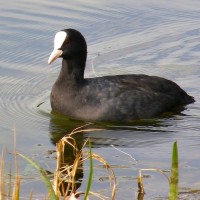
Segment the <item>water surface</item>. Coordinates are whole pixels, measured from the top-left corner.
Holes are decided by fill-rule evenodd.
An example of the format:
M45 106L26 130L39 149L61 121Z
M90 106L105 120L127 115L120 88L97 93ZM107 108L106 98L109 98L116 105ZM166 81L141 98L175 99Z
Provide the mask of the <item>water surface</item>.
M146 122L136 122L132 124L123 124L107 125L105 131L99 132L86 133L80 136L79 143L83 142L87 137L91 137L93 144L93 152L101 154L110 164L118 167L114 168L117 177L118 187L116 199L136 199L137 193L137 184L135 179L139 168L153 168L170 169L170 157L172 143L177 139L180 157L180 191L186 192L200 189L199 161L200 139L200 91L199 87L200 77L200 26L199 22L200 16L200 2L194 0L190 1L182 1L176 0L172 3L149 0L142 3L128 0L122 1L69 1L28 1L22 0L18 1L10 0L1 5L0 21L1 25L0 34L1 51L0 66L0 146L12 151L13 147L13 128L16 128L17 136L17 150L32 158L46 169L52 170L55 164L54 155L48 152L55 149L54 143L64 133L69 132L74 128L86 123L52 115L49 103L49 96L51 88L60 70L61 61L57 61L50 66L47 65L47 61L53 47L53 39L56 32L65 28L75 28L82 32L88 42L88 59L85 77L93 77L111 74L121 74L142 73L161 76L172 80L176 82L196 99L195 103L187 106L182 113ZM146 191L145 199L167 198L168 188L167 181L160 175L149 172L150 177L144 180ZM96 169L92 190L97 191L103 188L102 193L110 193L107 191L108 181L104 178L106 174L104 170ZM29 193L31 186L37 195L46 193L41 182L32 181L24 181L22 192L24 196ZM27 175L33 173L31 167L21 160L20 167L22 174ZM113 145L131 155L138 161L137 165L128 157L110 146ZM88 173L88 164L85 164L83 172L84 176L82 186L78 189L83 190ZM101 127L98 123L96 126Z

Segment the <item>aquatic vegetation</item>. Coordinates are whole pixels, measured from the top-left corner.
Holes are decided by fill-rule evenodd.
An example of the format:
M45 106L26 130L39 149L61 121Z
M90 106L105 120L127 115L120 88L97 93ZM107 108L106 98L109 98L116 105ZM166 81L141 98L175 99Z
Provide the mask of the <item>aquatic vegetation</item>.
M102 195L91 191L90 188L92 184L93 168L93 160L96 160L104 165L104 167L106 170L110 181L111 189L111 199L114 199L115 195L116 185L116 179L113 171L109 164L104 160L104 158L99 155L92 152L90 140L86 140L81 149L78 149L76 141L73 137L74 135L82 132L83 131L85 132L98 131L102 129L81 129L84 127L79 127L81 128L76 129L62 138L56 145L57 159L57 163L56 170L54 174L54 179L53 183L55 192L58 197L64 196L65 199L69 196L73 196L77 197L84 194L84 199L86 199L90 196L93 195L101 199L102 198L106 198ZM77 184L79 184L79 180L76 180L76 176L79 171L79 169L86 160L89 160L90 169L89 170L88 180L85 192L82 191L78 192L76 190ZM75 157L74 162L70 165L64 162L66 146L72 147ZM83 150L88 142L89 146L89 150Z
M48 193L49 199L53 200L57 200L57 198L52 186L50 181L44 169L43 169L36 163L27 157L19 153L18 154L18 155L25 159L28 162L40 173L41 177L42 180L46 187L48 191Z
M170 184L169 195L169 200L176 200L178 197L178 151L177 142L174 142L172 150L172 153L171 168Z
M90 167L89 175L88 180L86 191L84 196L84 200L87 200L87 196L89 195L90 188L92 183L93 169L93 162L92 158L91 143L89 139L89 153Z
M138 191L140 198L137 198L142 200L145 193L142 178L142 171L153 171L158 172L162 174L168 179L169 183L169 192L168 199L171 200L176 200L178 197L178 151L177 142L174 142L173 144L172 151L171 168L171 172L170 179L165 173L166 171L159 169L141 169L139 170L138 183ZM141 197L142 195L142 198Z
M47 175L46 170L42 168L35 162L26 156L16 152L16 139L14 142L14 146L15 152L13 153L14 157L15 165L15 171L14 180L11 179L11 171L9 177L6 177L6 173L4 170L4 152L2 149L2 154L0 160L0 199L4 200L8 198L14 200L20 199L20 183L21 179L18 170L18 163L17 156L19 156L26 160L29 164L37 170L40 175L43 182L47 190L47 194L45 199L55 200L64 199L77 200L81 195L86 200L90 198L90 196L94 196L99 199L115 199L116 189L117 182L115 174L111 166L107 163L103 157L97 154L92 152L92 144L89 138L84 143L81 148L79 148L75 139L74 136L82 132L98 131L101 129L85 129L85 125L74 130L69 134L67 134L57 142L56 147L56 168L53 174L53 178ZM144 200L145 192L142 175L143 171L153 171L158 172L162 174L166 177L169 182L169 189L168 200L176 200L178 197L178 153L177 142L174 142L172 150L171 171L170 178L166 174L166 170L158 169L139 169L138 184L138 200ZM97 192L93 192L91 188L93 180L94 166L93 161L95 160L101 163L107 172L110 184L110 196L105 196ZM85 191L79 191L78 188L81 181L77 175L80 173L80 169L82 168L85 161L89 161L89 172L87 182L84 187L85 187ZM66 151L69 150L69 146L74 153L75 158L72 163L67 163L65 160ZM33 194L30 190L29 199L33 199Z

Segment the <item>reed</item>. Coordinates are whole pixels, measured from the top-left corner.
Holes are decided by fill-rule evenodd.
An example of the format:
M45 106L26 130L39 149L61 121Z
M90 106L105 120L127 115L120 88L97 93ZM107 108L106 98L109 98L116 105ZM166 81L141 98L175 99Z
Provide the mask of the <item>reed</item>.
M4 151L2 150L0 161L0 200L9 199L16 200L20 199L20 186L21 179L18 172L18 164L17 155L26 160L33 167L37 170L41 177L41 179L46 187L47 191L47 195L46 199L53 200L68 199L73 200L77 200L82 195L84 200L88 200L90 196L94 196L99 199L115 199L116 189L117 184L116 179L114 172L112 168L106 161L103 157L99 155L92 152L92 144L90 139L86 140L83 144L81 148L78 148L78 145L74 136L80 133L85 132L98 131L102 129L85 129L85 125L74 130L70 134L66 134L62 139L60 139L56 145L56 153L57 157L56 162L56 167L54 173L53 180L47 175L46 171L42 168L35 162L26 156L16 152L16 140L15 138L14 150L15 172L13 178L11 174L11 166L10 169L10 176L6 177L5 167L4 158ZM172 150L171 159L171 174L169 178L166 174L165 175L166 171L159 169L140 169L138 179L138 200L143 200L145 192L142 176L142 171L153 171L158 172L162 174L166 177L169 182L169 192L168 196L169 200L176 200L178 197L178 153L177 142L174 142ZM109 178L110 186L110 196L104 196L91 190L92 183L94 170L93 161L95 160L100 162L104 167L107 172ZM76 176L79 170L83 165L84 161L89 161L89 173L87 183L85 186L85 191L77 191L76 185L77 183ZM66 147L70 147L73 151L74 157L73 163L65 163L65 153ZM33 196L32 191L30 191L29 199L32 200ZM87 144L89 146L85 148Z
M139 169L138 184L138 199L143 199L145 193L142 176L142 172L145 171L153 171L158 172L165 176L167 179L169 183L169 190L168 199L171 200L176 200L178 197L178 151L177 142L174 142L172 147L171 160L171 174L169 178L165 173L166 171L159 169Z
M3 200L10 199L15 200L19 200L20 198L20 180L21 180L19 175L17 171L15 172L14 179L12 182L11 171L12 170L10 170L9 174L10 172L9 176L6 176L5 168L4 165L5 165L4 158L4 150L2 150L2 152L0 160L0 199ZM15 169L17 168L16 166ZM9 168L11 169L11 167Z
M114 199L115 195L116 187L116 179L113 171L109 164L99 155L92 152L92 145L90 141L91 140L86 140L80 150L77 148L77 144L76 141L73 136L82 132L87 132L98 131L102 129L86 129L82 130L85 126L76 129L62 138L56 145L57 159L57 165L56 170L54 176L54 189L59 199L63 194L65 199L69 196L72 196L77 197L81 195L84 195L84 199L87 199L89 195L93 195L99 198L105 198L100 194L98 194L90 190L92 183L92 177L94 169L93 168L93 160L97 160L98 162L102 163L107 171L110 182L111 188L111 199ZM86 160L89 160L90 166L89 174L85 192L79 191L81 192L77 192L75 184L76 184L75 176L78 170ZM66 147L66 145L68 145L73 148L75 158L73 163L72 165L68 165L68 164L63 165L64 161L64 151ZM87 143L89 147L88 149L90 150L84 150L84 148ZM60 188L65 189L65 191L60 191ZM64 186L67 181L67 188Z
M171 173L169 185L169 200L176 200L178 197L178 151L177 142L174 142L172 149L171 167Z
M0 199L3 200L5 199L5 194L6 194L5 190L5 186L4 171L4 152L2 149L2 152L0 160Z

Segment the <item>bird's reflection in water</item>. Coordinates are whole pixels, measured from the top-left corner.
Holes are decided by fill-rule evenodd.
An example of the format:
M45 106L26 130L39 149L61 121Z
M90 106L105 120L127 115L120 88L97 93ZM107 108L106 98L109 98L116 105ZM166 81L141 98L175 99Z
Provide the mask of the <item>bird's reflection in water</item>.
M171 126L171 123L167 123L175 116L182 116L181 112L184 109L179 107L174 113L167 113L161 118L148 120L144 120L134 121L131 123L117 123L117 125L113 124L93 124L87 128L102 129L106 129L100 133L95 131L90 134L89 133L83 134L83 132L79 132L78 134L74 134L73 137L76 142L77 148L80 152L86 139L90 137L93 147L106 146L113 144L118 147L127 146L139 146L142 141L152 142L153 139L153 144L157 142L158 134L166 133L166 127ZM50 140L55 146L57 142L67 134L70 134L73 130L86 124L85 122L81 121L73 120L63 116L59 115L52 114L50 122ZM74 154L74 149L70 145L66 145L64 153L64 160L63 165L72 166L76 157ZM75 192L81 185L84 173L81 164L76 172L75 177L75 188L71 188L71 192ZM142 200L144 195L138 194L138 200ZM67 181L64 185L64 188L68 188L69 184ZM165 142L165 140L160 140L159 138L159 143ZM124 138L124 134L127 136Z
M60 139L64 137L65 135L69 134L76 128L83 125L83 122L79 122L71 120L62 116L62 117L58 115L53 114L55 115L51 115L50 124L50 128L49 126L50 132L50 139L52 143L52 144L56 145ZM75 184L72 189L72 184L68 182L64 182L60 187L60 191L62 195L68 195L72 192L76 192L76 191L81 185L81 184L83 177L83 171L82 164L80 164L76 171L74 179ZM73 147L69 145L65 145L64 149L64 153L63 160L61 166L69 166L73 165L76 158L75 152ZM83 134L84 133L80 132L78 133L73 135L73 139L75 140L77 149L79 151L81 150L84 142ZM65 194L66 191L68 191L68 194Z

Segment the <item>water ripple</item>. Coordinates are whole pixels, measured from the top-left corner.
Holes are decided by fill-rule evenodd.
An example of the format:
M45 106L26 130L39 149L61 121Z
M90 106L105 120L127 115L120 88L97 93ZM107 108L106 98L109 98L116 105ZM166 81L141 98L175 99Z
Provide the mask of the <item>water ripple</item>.
M200 142L199 132L200 110L200 93L199 89L200 75L200 61L199 57L200 49L200 26L199 22L200 16L200 2L194 0L181 2L177 0L171 2L150 0L146 1L126 0L106 1L80 0L68 2L64 1L42 0L44 1L22 0L18 1L10 0L1 4L0 19L1 17L0 44L1 57L0 62L0 132L0 145L13 146L7 133L11 132L14 123L17 127L19 150L32 155L34 151L39 157L40 162L45 149L55 148L50 145L48 132L53 141L54 134L59 136L61 129L65 133L75 125L79 126L82 122L66 120L54 119L50 113L49 96L51 88L60 70L60 60L48 67L47 63L48 57L53 47L53 39L55 32L64 28L76 28L84 34L88 43L88 58L86 76L92 77L113 74L122 74L141 73L165 77L175 81L196 98L196 104L188 105L182 113L168 118L162 118L153 123L119 125L106 126L107 130L102 132L86 133L83 137L91 137L93 144L93 148L100 147L99 151L105 150L105 156L110 161L116 162L118 152L110 151L110 144L114 145L128 153L133 154L139 159L145 168L163 166L163 168L169 168L169 156L172 142L178 140L180 156L180 162L184 161L194 168L191 181L187 179L188 171L184 170L181 163L180 169L185 172L180 174L188 182L187 187L193 185L195 180L199 181L199 158L198 153ZM148 196L151 192L147 191L145 198L154 198ZM121 164L121 153L118 157ZM159 183L155 186L159 188ZM124 187L128 185L123 183Z
M120 74L129 73L143 73L153 75L160 75L177 81L186 88L194 91L193 87L194 83L198 78L199 70L199 62L198 55L200 50L199 43L199 35L200 31L199 20L199 13L194 8L186 10L184 6L175 7L175 3L172 5L162 3L158 5L150 6L144 3L139 3L127 1L130 5L129 7L119 2L114 6L106 2L95 2L87 1L87 3L75 2L66 5L62 2L44 1L39 3L34 1L27 2L23 0L19 3L12 1L12 8L6 3L2 5L2 11L0 15L3 28L0 33L1 50L1 71L3 76L0 79L2 84L1 91L1 98L0 103L5 113L9 116L14 116L30 122L32 118L42 118L34 107L44 98L46 100L52 84L54 80L45 83L44 79L47 73L50 78L52 74L47 65L46 61L53 44L53 34L58 30L64 27L73 27L80 28L85 35L89 45L89 60L86 74L90 76L98 76L116 73ZM100 24L95 28L91 28L96 23ZM51 69L56 69L54 64ZM45 108L49 112L50 108Z

